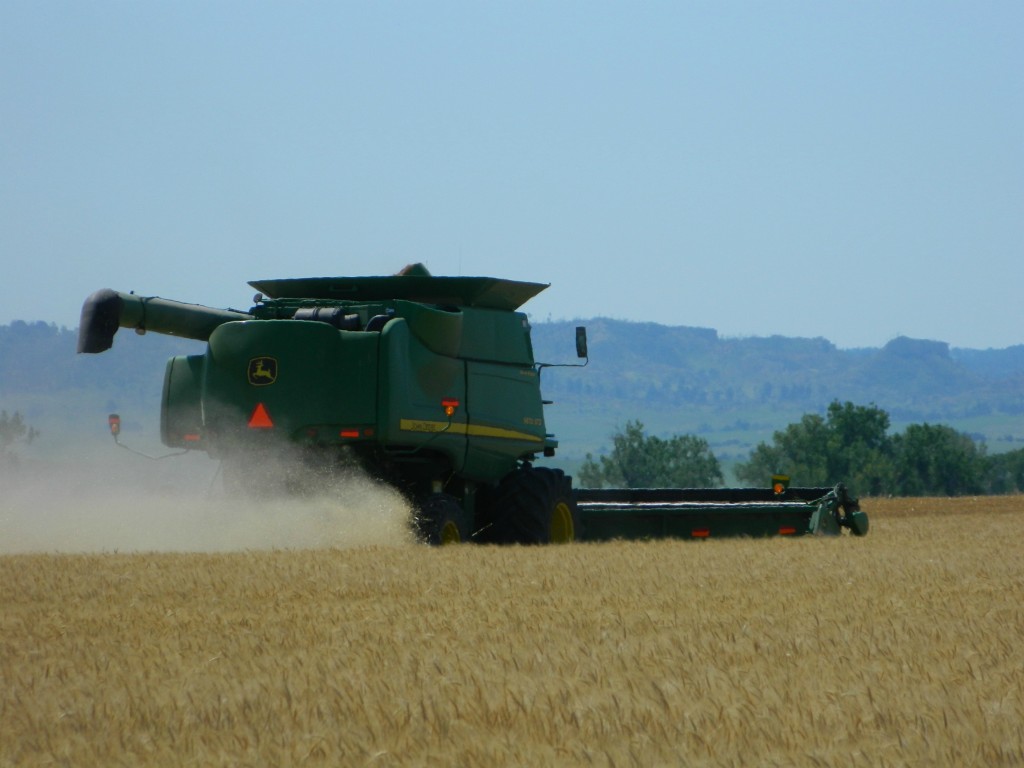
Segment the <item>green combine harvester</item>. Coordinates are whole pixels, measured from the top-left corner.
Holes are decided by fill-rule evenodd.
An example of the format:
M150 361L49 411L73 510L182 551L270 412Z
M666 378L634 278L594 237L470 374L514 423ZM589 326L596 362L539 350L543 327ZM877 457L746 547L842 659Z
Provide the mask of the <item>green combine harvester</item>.
M392 276L258 280L250 283L258 292L249 311L213 308L103 289L88 297L82 309L78 352L97 353L109 349L119 327L208 341L205 354L174 357L166 365L161 410L161 439L169 448L202 450L221 461L228 487L256 493L307 493L356 465L400 490L415 505L417 531L426 542L540 543L623 538L754 536L868 531L867 517L844 488L791 488L782 476L765 489L576 489L562 470L534 465L542 457L554 457L558 442L546 431L539 365L534 359L528 317L518 309L547 285L483 277L435 277L417 263ZM588 358L585 328L576 331L577 356ZM111 414L110 427L117 440L120 419Z

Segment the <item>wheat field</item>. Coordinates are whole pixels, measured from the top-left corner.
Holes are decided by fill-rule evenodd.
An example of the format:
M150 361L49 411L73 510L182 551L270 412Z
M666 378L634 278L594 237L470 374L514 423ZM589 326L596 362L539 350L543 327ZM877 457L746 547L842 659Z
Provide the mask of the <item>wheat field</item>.
M342 546L213 552L3 554L0 562L0 765L299 765L414 766L566 765L627 766L723 765L1024 765L1024 497L865 501L873 527L868 537L579 544L543 548L421 547L400 536Z

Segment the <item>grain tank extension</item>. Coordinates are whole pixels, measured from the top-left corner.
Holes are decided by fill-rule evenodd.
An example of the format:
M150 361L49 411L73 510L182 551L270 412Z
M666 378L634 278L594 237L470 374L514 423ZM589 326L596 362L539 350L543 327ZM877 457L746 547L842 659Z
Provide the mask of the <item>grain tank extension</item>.
M249 283L259 292L249 311L218 309L104 289L89 296L82 309L78 352L97 353L110 348L119 327L207 341L204 354L174 357L166 365L161 410L161 438L171 448L202 450L222 461L226 484L258 493L310 491L355 464L402 491L416 505L418 533L431 544L464 541L516 543L669 536L690 537L853 531L866 534L867 518L844 488L577 490L561 470L533 465L539 458L554 456L558 443L546 430L538 364L534 361L529 322L519 308L547 285L483 277L435 277L417 263L392 276L260 280ZM585 331L577 331L577 352L586 357Z

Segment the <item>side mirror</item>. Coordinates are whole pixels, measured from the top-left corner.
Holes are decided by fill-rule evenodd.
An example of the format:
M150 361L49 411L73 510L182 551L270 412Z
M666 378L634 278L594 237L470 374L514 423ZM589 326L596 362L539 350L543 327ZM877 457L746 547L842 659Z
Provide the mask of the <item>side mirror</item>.
M549 363L538 363L536 366L538 373L545 368L552 367L586 367L589 363L589 359L587 345L587 336L585 327L579 326L576 329L576 350L579 358L584 359L584 363L576 363L572 364L566 363L553 364Z
M587 338L586 327L580 326L576 328L576 344L577 356L582 359L588 358Z

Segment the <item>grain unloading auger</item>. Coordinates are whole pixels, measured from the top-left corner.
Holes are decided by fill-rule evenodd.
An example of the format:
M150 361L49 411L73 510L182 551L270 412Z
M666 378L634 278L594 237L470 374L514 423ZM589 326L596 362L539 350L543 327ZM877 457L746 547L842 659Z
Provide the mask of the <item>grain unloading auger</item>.
M166 365L161 410L161 439L169 448L202 450L221 461L229 488L260 493L321 490L354 464L402 491L416 506L418 532L429 542L535 543L589 539L814 533L867 532L867 518L844 488L573 490L571 479L558 469L534 465L539 458L554 456L558 442L546 430L538 364L534 360L528 318L517 309L547 285L483 277L434 277L420 264L392 276L263 280L249 283L259 291L249 311L220 309L101 289L83 304L78 350L92 354L109 349L120 326L207 341L205 353L171 358ZM577 329L577 355L587 357L585 330Z

